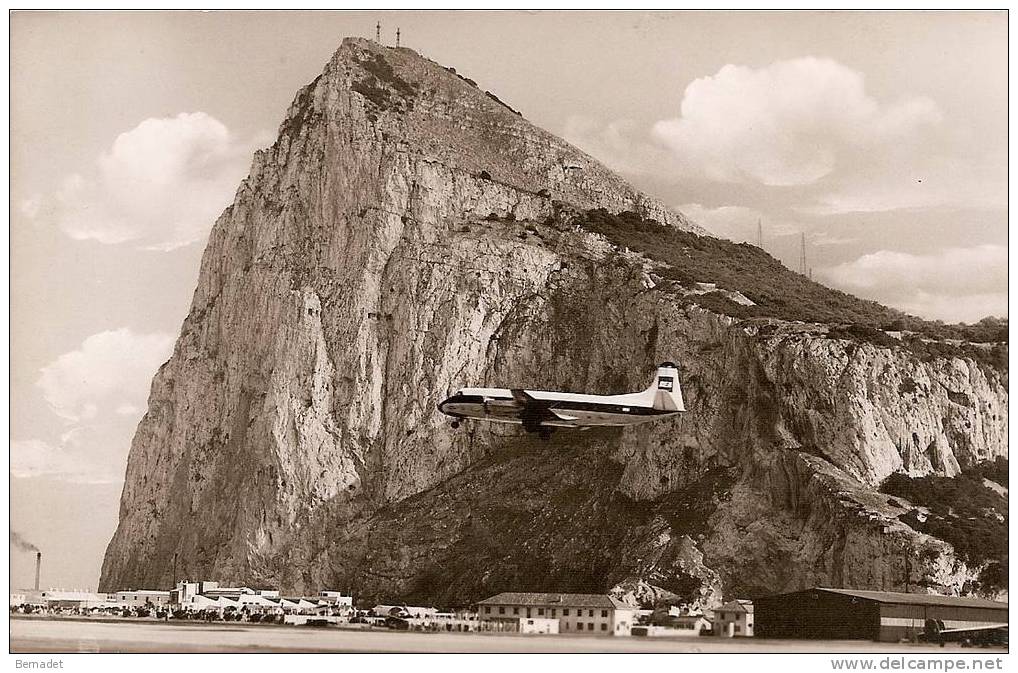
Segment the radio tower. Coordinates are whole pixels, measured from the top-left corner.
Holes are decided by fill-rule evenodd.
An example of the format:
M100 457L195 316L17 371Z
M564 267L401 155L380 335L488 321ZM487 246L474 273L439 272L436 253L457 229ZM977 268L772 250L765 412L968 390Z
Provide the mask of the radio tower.
M762 225L761 221L758 217L758 226L757 247L763 250L763 244Z
M398 48L400 45L400 30L401 29L397 28L396 35L396 47Z
M806 248L805 235L804 231L801 234L801 243L800 266L800 273L805 276L807 273Z
M381 26L380 22L376 22L376 43L381 43L381 39L380 34L381 30Z

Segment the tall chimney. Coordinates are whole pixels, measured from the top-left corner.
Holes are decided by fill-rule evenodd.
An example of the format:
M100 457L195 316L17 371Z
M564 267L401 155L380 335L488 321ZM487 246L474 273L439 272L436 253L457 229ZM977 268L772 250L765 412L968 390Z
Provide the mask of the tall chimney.
M37 552L36 559L35 584L35 590L38 591L40 587L41 558L42 555L41 552Z

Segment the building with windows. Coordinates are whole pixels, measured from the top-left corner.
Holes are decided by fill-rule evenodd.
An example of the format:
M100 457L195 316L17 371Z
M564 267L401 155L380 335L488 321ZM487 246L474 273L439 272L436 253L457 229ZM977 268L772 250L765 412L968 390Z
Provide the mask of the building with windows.
M43 605L51 609L61 608L68 609L86 609L107 607L110 595L103 593L75 590L48 589L40 592L27 592L25 602L35 605Z
M750 637L754 635L754 605L752 601L744 599L738 599L728 602L715 609L713 623L713 634L723 637Z
M606 635L630 635L637 610L608 595L596 594L535 593L506 592L483 600L478 603L478 617L488 629L527 632L542 619L557 620L557 632L565 634ZM533 624L528 624L528 620L534 620Z
M922 635L960 629L982 629L1005 628L1008 622L1008 604L978 598L820 587L755 599L758 637L771 638L832 639L864 639L887 642L917 639Z
M520 618L518 631L523 634L555 634L559 633L559 620L550 618Z
M320 602L327 603L337 608L347 608L352 609L353 605L353 596L350 594L344 594L339 591L333 591L325 590L319 592L317 597Z
M150 590L123 590L110 595L110 603L118 607L127 607L131 608L138 607L151 606L158 607L167 605L170 600L170 591Z

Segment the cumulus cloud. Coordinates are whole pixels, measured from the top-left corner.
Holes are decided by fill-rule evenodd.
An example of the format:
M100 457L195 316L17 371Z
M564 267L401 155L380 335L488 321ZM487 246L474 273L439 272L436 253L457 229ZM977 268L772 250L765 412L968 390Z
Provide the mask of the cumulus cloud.
M934 254L920 255L884 250L862 256L853 261L818 271L818 277L836 287L924 317L940 319L950 322L974 322L989 315L1007 316L1007 250L1005 246L987 244L973 247L946 249Z
M166 118L150 118L117 137L110 148L98 157L93 170L84 175L77 173L66 176L54 198L58 225L72 238L93 240L109 244L132 242L142 247L169 250L200 240L206 235L215 219L230 201L247 167L253 143L238 141L220 121L203 112L193 112Z
M62 422L62 432L50 439L16 439L11 442L11 475L15 477L51 477L69 481L88 483L112 483L122 480L131 435L146 404L151 379L158 367L172 352L173 338L166 334L137 334L126 328L91 335L78 348L62 355L41 369L37 384L52 411Z
M62 355L42 369L37 384L53 411L66 421L75 422L93 419L102 414L144 404L152 375L160 364L166 360L172 351L173 337L167 334L136 334L125 327L117 330L98 333L87 338L78 349Z
M880 103L867 94L862 74L832 60L808 57L776 62L759 69L729 64L713 75L695 80L685 88L680 117L659 121L653 128L654 135L685 162L703 170L716 181L753 182L774 186L811 184L832 173L841 163L854 160L850 155L886 147L887 143L915 142L923 128L940 123L941 115L933 100L914 96L890 103Z
M997 150L973 144L973 130L957 119L947 119L939 106L929 98L908 94L889 100L879 100L867 91L864 74L827 58L802 57L755 67L728 64L714 74L694 80L685 88L678 116L657 121L648 128L629 120L600 121L583 115L567 120L564 137L615 169L632 175L665 176L682 183L738 184L745 188L767 189L772 198L784 201L787 207L804 215L823 215L946 206L1001 209L1007 207L1007 159L1004 139Z

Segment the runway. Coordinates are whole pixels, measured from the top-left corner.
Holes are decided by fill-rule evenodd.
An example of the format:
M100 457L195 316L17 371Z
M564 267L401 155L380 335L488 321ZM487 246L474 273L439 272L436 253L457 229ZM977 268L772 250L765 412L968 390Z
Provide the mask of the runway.
M865 641L768 641L752 639L724 639L708 637L662 638L621 637L527 636L504 634L402 632L381 629L357 630L240 624L218 624L125 620L121 622L105 622L77 619L11 618L10 625L10 652L15 653L105 653L324 652L483 653L564 652L601 653L791 652L806 653L945 652L962 648L873 643ZM965 649L968 654L992 651Z

